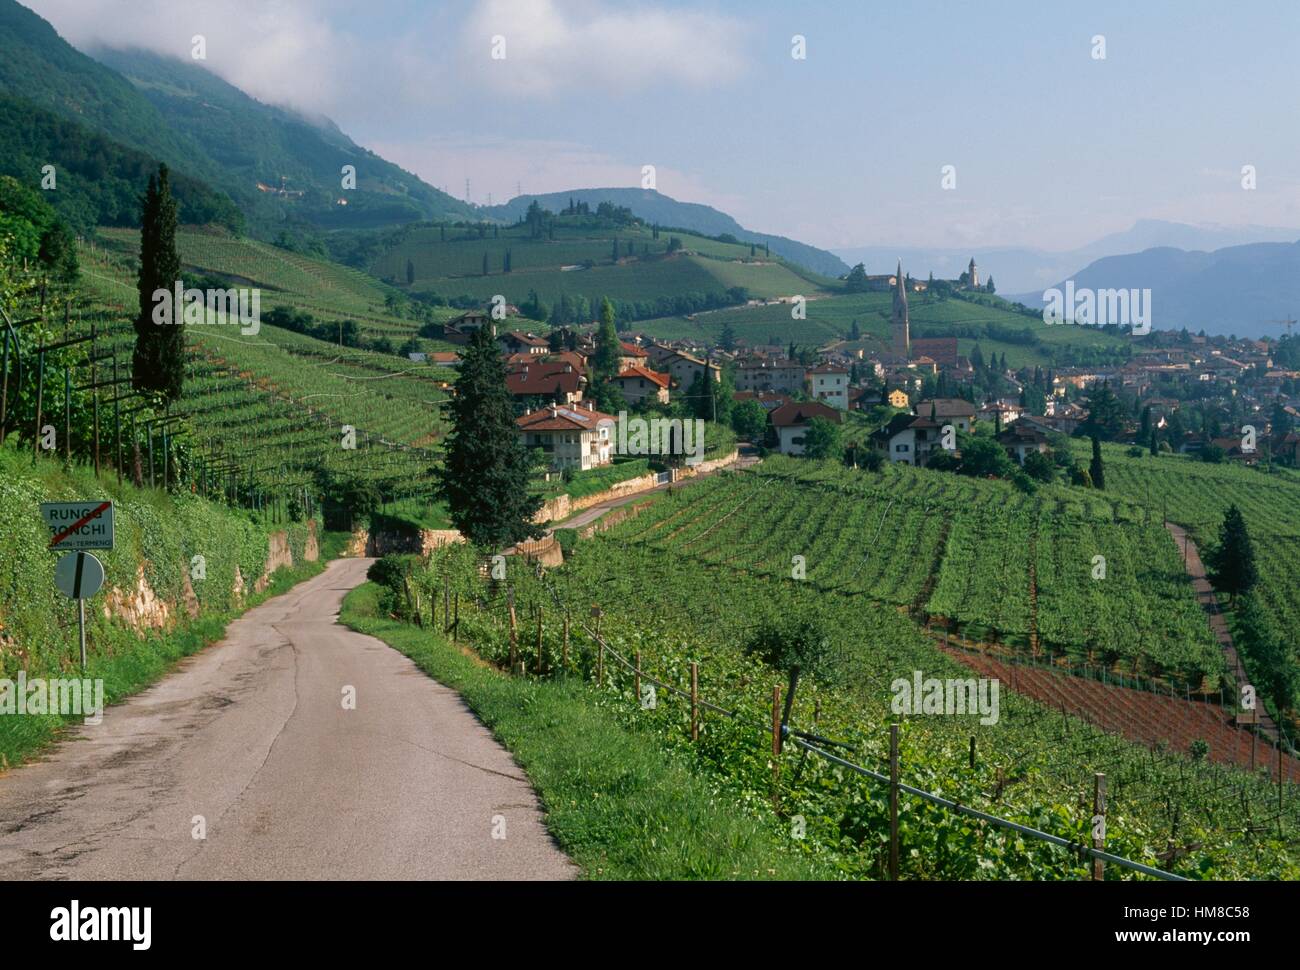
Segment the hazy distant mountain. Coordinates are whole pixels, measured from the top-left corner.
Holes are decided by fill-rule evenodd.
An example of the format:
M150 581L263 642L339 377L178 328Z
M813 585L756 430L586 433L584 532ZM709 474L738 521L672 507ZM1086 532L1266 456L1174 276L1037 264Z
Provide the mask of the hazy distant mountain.
M1065 279L1072 279L1075 288L1106 289L1151 289L1151 324L1154 329L1180 329L1241 336L1284 336L1287 329L1272 322L1295 314L1300 308L1300 242L1265 242L1223 248L1209 252L1162 247L1131 254L1104 257L1050 285L1063 288ZM1020 299L1030 306L1042 306L1041 290Z
M331 122L260 103L193 62L171 59L142 51L97 50L92 57L70 46L45 20L13 0L0 0L0 95L7 106L0 119L0 150L25 162L47 151L45 161L82 179L113 184L87 198L77 222L96 217L115 223L134 202L118 203L142 192L147 171L159 161L231 197L248 218L249 227L268 234L294 222L328 228L387 226L422 220L476 218L474 209L354 143ZM219 202L194 183L187 214L198 218L223 211ZM102 137L84 150L74 144L66 122ZM348 164L356 166L356 190L342 191L341 168Z
M1101 258L1163 247L1208 251L1260 242L1290 242L1300 239L1300 229L1254 226L1235 227L1199 226L1156 220L1140 220L1130 229L1103 237L1077 250L1051 251L1018 247L956 249L950 248L898 247L874 246L835 250L847 263L865 262L868 272L887 273L899 257L914 277L925 278L931 271L938 278L957 278L974 256L982 279L992 276L999 294L1016 294L1046 289Z
M480 215L512 222L522 217L533 200L550 211L562 211L571 201L588 203L593 209L602 201L629 208L638 218L667 227L674 227L714 236L729 234L744 242L766 243L775 255L819 274L835 277L848 273L849 267L834 254L785 237L752 231L744 228L730 216L706 205L681 202L655 191L629 188L582 189L539 195L521 195L504 204L478 209Z
M240 203L265 220L300 220L327 228L364 228L423 220L474 218L472 207L422 182L418 177L354 143L330 119L308 117L284 108L263 104L194 63L139 50L96 49L92 56L130 81L177 133L197 143L224 175L224 186ZM342 169L346 164L356 167L356 189L342 190ZM288 194L258 189L259 184Z

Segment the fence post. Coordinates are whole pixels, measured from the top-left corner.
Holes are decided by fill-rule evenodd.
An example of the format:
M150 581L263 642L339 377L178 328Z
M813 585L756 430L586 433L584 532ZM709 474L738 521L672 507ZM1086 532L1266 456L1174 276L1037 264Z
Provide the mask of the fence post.
M899 873L899 840L898 809L899 779L898 724L890 724L890 803L889 808L890 820L889 875L890 881L897 881Z
M454 642L458 634L459 620L459 590L456 590L454 598L454 609L452 631L452 638Z
M509 621L509 671L514 674L517 658L517 620L514 602L514 592L512 587L507 594Z
M543 671L543 607L539 604L537 611L536 649L537 653L536 672L540 677Z
M444 578L443 602L444 612L444 635L450 628L450 575L445 573Z
M1093 833L1093 849L1104 850L1105 844L1106 792L1106 774L1098 772L1094 776ZM1094 857L1092 867L1092 881L1104 881L1104 861Z
M641 690L641 654L639 650L634 653L634 696L636 703L640 704Z
M969 767L972 771L976 766L976 737L972 734L969 739Z
M691 736L692 741L698 741L699 731L698 706L698 662L692 662L690 666L691 676L690 698L691 704L690 720Z
M569 651L570 619L567 611L564 616L563 629L562 654L562 668L567 672L569 664Z
M772 704L771 708L772 726L772 798L774 809L779 807L780 757L782 746L781 693L779 685L774 684L772 690Z

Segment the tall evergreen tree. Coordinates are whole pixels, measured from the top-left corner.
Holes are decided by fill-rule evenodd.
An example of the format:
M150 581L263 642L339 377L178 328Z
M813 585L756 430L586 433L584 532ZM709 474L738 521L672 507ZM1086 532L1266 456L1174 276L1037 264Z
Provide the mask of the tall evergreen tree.
M593 377L596 382L602 383L616 376L619 370L619 360L622 355L615 325L615 313L613 305L608 298L602 298L600 316L600 322L595 341L596 346L592 364Z
M1208 555L1211 577L1217 587L1228 592L1233 598L1254 588L1258 578L1253 547L1244 518L1236 505L1232 503L1226 512L1220 529L1218 545Z
M412 285L415 280L415 268L412 260L408 259L406 266L406 277L408 285Z
M443 467L437 471L438 494L446 501L452 524L476 546L494 549L542 534L532 520L543 501L529 491L530 458L517 432L512 402L505 383L506 373L500 349L487 326L474 331L464 353L450 406L453 429L447 437Z
M1099 490L1104 490L1105 486L1103 465L1099 437L1091 436L1092 455L1089 467L1089 472L1093 487Z
M168 404L180 398L184 380L185 348L182 306L173 306L173 319L161 325L154 322L155 290L174 291L176 282L181 279L181 266L175 243L177 205L171 194L169 172L165 165L160 165L157 176L150 176L145 196L142 201L140 262L138 277L139 311L134 324L136 338L132 366L133 387L138 391L160 393Z

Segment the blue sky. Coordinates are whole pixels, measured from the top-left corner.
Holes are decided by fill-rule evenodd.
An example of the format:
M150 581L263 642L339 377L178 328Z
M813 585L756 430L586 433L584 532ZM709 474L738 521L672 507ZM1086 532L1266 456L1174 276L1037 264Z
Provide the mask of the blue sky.
M1230 225L1300 226L1300 131L1294 122L1300 87L1300 5L1288 0L1231 5L1194 0L1130 2L831 2L794 5L767 0L689 4L598 0L490 0L441 3L377 0L25 0L75 44L134 44L187 57L193 33L208 38L208 67L260 98L326 113L357 140L462 198L469 177L472 201L595 185L639 185L642 164L655 164L660 192L724 209L751 229L787 234L821 246L884 245L1071 248L1145 218ZM807 37L807 59L790 57L794 34ZM1241 188L1243 165L1256 166L1257 189ZM491 58L492 36L506 37L505 60ZM956 166L956 188L940 188L944 165ZM1092 57L1095 35L1105 36L1105 60Z

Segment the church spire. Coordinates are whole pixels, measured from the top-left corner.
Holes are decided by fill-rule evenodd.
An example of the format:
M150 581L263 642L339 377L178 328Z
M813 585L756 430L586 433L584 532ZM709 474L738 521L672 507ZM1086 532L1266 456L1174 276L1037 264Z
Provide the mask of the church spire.
M905 359L910 358L910 329L905 280L899 259L896 277L896 287L894 293L891 323L892 339L892 351Z

